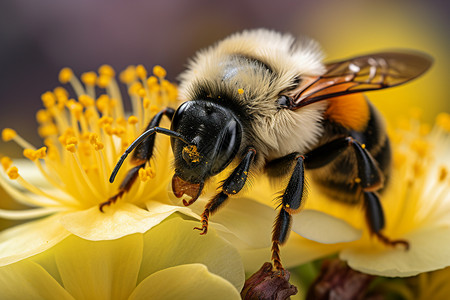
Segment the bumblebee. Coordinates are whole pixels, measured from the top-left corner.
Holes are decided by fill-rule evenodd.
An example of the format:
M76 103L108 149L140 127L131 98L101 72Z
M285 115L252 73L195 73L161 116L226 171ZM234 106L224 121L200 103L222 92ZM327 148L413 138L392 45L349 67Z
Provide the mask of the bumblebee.
M174 157L173 193L177 197L190 196L189 200L183 200L184 206L192 205L200 195L207 180L223 171L232 161L236 165L231 173L222 183L216 195L209 200L202 215L201 226L195 228L207 234L209 216L215 213L229 198L238 194L246 184L249 173L265 173L272 179L288 178L286 187L282 193L278 215L275 220L272 236L272 258L275 269L283 270L278 248L288 237L293 214L299 212L305 200L305 170L308 170L308 177L333 199L350 204L362 205L370 232L387 245L409 247L407 240L393 240L383 234L385 222L379 195L388 181L391 167L391 149L382 116L361 92L384 89L405 83L424 73L433 62L427 55L415 52L384 52L356 57L323 65L321 51L315 42L308 40L296 41L292 36L261 29L235 34L198 53L189 63L187 70L180 75L180 93L183 103L176 109L167 107L155 115L144 132L129 147L119 160L110 178L112 182L126 157L131 153L136 166L128 172L117 194L101 205L99 209L114 202L131 187L139 172L152 157L156 133L169 134ZM171 119L171 129L158 127L163 117Z

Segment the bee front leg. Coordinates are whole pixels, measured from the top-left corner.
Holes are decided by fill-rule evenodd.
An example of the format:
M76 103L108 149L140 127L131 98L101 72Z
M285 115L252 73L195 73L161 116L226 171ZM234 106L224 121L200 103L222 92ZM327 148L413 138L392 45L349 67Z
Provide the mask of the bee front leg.
M138 166L131 168L120 185L117 193L106 201L101 203L99 206L99 210L103 212L105 206L108 206L116 202L123 194L129 190L137 178L139 173L140 169L145 167L146 162L150 160L153 154L154 145L155 141L155 134L151 134L146 138L134 149L132 157L132 162ZM173 116L175 111L171 108L165 108L156 114L149 123L144 132L152 128L158 127L164 115L171 119ZM112 182L120 167L127 154L122 157L118 164L116 166L111 177L110 181Z
M201 216L202 227L196 227L193 229L201 230L201 235L207 234L209 216L215 212L228 198L229 196L237 194L244 186L248 177L248 173L250 168L251 163L255 157L256 151L254 148L249 148L246 154L243 159L240 163L234 170L230 176L226 179L222 185L222 191L209 201L206 206Z

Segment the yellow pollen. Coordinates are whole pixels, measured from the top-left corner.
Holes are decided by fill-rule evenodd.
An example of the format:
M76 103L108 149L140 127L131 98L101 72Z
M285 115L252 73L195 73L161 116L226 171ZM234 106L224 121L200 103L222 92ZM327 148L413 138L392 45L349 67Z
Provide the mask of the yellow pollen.
M98 70L99 74L102 75L110 77L114 77L115 76L115 72L114 69L109 65L105 64L101 66L100 66Z
M366 145L365 144L361 144L361 146L364 150L366 147Z
M98 78L97 82L98 86L102 88L106 88L109 84L111 81L111 77L106 75L100 75Z
M38 149L35 152L36 155L38 159L42 159L45 158L47 149L47 147L42 147Z
M136 124L137 122L138 124L138 119L137 117L132 115L132 117L131 115L128 119L128 123L132 125Z
M59 76L59 81L64 84L69 82L73 76L73 71L69 68L64 68L60 71Z
M97 76L95 72L86 72L81 75L81 79L83 83L90 86L94 86L96 82Z
M361 182L361 179L358 177L354 179L354 182L358 184Z
M89 140L91 144L95 144L98 140L98 135L95 133L91 133L89 137Z
M77 145L78 144L78 140L74 137L71 137L67 139L66 142L68 145L73 144L73 145Z
M5 156L3 157L2 157L0 161L2 165L2 166L5 171L10 168L13 162L10 157Z
M194 145L187 145L189 146L185 146L182 151L184 155L185 154L189 156L190 162L199 162L200 160L200 154L198 151L197 147Z
M79 99L79 101L84 107L88 107L93 105L94 103L94 98L93 100L90 96L86 95L80 95L78 101Z
M96 142L94 145L94 149L97 151L99 151L103 149L104 148L104 144L100 142Z
M11 180L14 180L18 178L19 177L19 173L17 167L14 166L10 168L7 172L7 174Z
M239 90L238 88L238 92L241 96L244 92L244 91L241 87Z
M286 204L285 207L288 208L291 206L288 204Z
M143 65L139 65L137 66L136 67L136 73L138 77L142 80L145 80L147 77L147 71Z
M166 70L162 67L158 65L157 65L155 66L154 66L153 70L153 74L158 77L161 78L165 77L166 75Z
M56 98L54 94L52 92L48 91L41 95L41 99L45 107L50 108L54 106L56 102Z
M17 136L17 132L14 130L10 128L6 128L2 130L2 140L6 142L11 140L15 138Z

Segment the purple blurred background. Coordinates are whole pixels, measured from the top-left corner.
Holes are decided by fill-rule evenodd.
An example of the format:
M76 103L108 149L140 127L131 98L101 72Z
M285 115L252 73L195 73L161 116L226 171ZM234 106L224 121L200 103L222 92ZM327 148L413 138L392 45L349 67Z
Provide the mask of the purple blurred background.
M167 69L169 79L175 80L190 56L198 49L209 45L233 32L248 28L264 27L300 35L309 36L321 42L328 59L336 59L388 48L414 48L430 53L436 61L432 71L416 83L388 92L376 92L372 98L381 98L377 104L391 114L402 112L411 104L426 108L425 117L431 119L440 110L450 111L448 86L450 45L447 31L450 27L448 1L330 1L295 1L291 0L273 1L254 0L240 1L182 0L132 1L83 0L75 1L50 1L2 0L0 6L0 128L11 127L36 146L41 146L42 142L36 132L35 112L41 107L40 94L58 85L57 74L62 67L69 66L78 74L95 69L106 62L119 71L130 64L143 64L149 68L158 63ZM12 143L0 143L0 153L15 157L21 157L21 149ZM393 97L398 104L394 109L392 105Z

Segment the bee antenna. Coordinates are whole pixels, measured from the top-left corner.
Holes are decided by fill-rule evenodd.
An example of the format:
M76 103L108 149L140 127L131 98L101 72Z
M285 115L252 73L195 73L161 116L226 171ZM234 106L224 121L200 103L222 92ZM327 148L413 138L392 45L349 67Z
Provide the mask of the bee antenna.
M167 135L173 138L176 138L189 145L192 143L187 142L186 138L177 132L167 129L159 127L153 127L144 132L136 139L132 143L125 151L122 155L117 163L114 168L109 179L110 183L113 183L118 172L127 156L149 136L155 133L159 133Z

